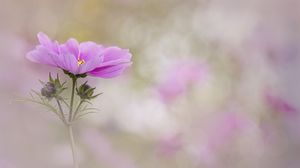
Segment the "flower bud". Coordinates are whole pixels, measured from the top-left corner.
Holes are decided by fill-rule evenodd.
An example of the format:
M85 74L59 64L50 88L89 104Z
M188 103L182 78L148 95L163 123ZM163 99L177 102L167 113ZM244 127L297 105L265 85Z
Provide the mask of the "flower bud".
M41 90L42 97L43 96L44 96L49 99L53 98L55 95L57 90L54 84L50 82L47 82Z
M59 78L57 74L57 77L53 79L50 73L49 74L49 81L47 83L42 81L39 81L43 84L43 88L41 90L41 95L49 99L50 100L52 98L61 99L63 98L59 95L67 88L65 86L64 88L65 82L61 83Z
M77 92L78 96L82 99L87 99L89 100L94 98L98 96L99 94L98 95L94 95L94 91L96 89L91 87L87 84L86 84L87 82L86 82L80 86L77 90Z
M78 95L79 95L81 99L89 99L89 96L90 98L93 94L93 90L95 90L91 88L88 84L85 83L79 87L78 91Z

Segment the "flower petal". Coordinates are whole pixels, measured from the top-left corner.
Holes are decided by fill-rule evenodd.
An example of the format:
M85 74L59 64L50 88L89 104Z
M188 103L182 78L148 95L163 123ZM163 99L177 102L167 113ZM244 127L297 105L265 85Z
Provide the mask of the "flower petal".
M60 46L61 50L63 54L72 54L77 60L79 53L79 44L77 40L73 38L70 38L66 43Z
M125 59L117 59L119 60L114 60L105 62L100 65L100 67L98 64L97 68L100 68L109 66L113 66L121 64L129 63L132 61Z
M131 56L131 55L128 50L119 48L117 47L109 47L105 49L103 53L103 59L104 57L103 63L89 73L90 75L105 78L110 78L115 77L121 74L126 68L132 64L131 60L130 62Z
M104 59L103 62L107 62L116 60L121 59L125 59L130 61L130 60L132 56L129 52L129 50L127 49L122 49L118 47L110 47L106 48L103 54L104 55Z
M118 76L123 73L124 70L132 64L131 62L127 62L129 63L118 64L120 65L109 66L97 68L94 70L88 73L89 75L98 77L107 78L112 78Z
M41 32L40 31L37 36L40 43L35 49L29 52L26 56L26 58L34 62L48 65L53 66L57 66L56 61L57 58L59 53L59 46L58 42L55 42L51 41L47 35Z
M102 58L103 57L93 57L93 58L87 61L83 64L79 66L79 74L81 74L89 72L93 70L99 66L100 64L101 66Z
M77 64L77 60L73 55L73 54L68 53L70 54L66 54L60 55L57 57L57 66L63 69L68 71L73 74L79 74L79 69Z
M87 41L89 42L84 42L80 43L79 47L80 51L80 59L82 59L86 61L87 63L87 61L95 58L96 57L101 57L102 52L103 54L104 48L102 46L97 44L93 42Z
M26 56L26 58L33 62L37 63L44 64L52 66L57 66L56 61L56 59L57 55L48 51L46 48L40 45L38 46L37 46L35 50L30 51Z
M42 32L39 32L37 36L40 43L40 44L49 50L49 52L53 52L57 54L59 51L59 46L57 41L53 42L47 35Z

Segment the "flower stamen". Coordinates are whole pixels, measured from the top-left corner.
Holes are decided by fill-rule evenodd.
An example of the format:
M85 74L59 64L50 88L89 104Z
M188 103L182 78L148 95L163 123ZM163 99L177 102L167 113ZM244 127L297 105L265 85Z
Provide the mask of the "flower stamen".
M77 61L77 65L79 66L85 63L85 61L84 60L79 58Z
M79 66L85 63L86 62L82 59L80 59L80 53L81 55L80 50L77 57L77 65Z

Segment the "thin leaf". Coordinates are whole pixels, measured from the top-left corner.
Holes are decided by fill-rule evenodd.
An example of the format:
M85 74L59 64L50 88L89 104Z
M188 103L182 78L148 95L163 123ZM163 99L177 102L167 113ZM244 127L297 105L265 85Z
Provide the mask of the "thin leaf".
M52 84L53 83L53 79L50 72L49 73L49 80Z
M46 83L41 80L37 80L43 85L46 85L44 84Z
M93 114L98 112L94 112L92 111L90 112L84 113L80 115L79 114L76 118L76 120L78 120L82 118L88 114L92 114L93 112Z

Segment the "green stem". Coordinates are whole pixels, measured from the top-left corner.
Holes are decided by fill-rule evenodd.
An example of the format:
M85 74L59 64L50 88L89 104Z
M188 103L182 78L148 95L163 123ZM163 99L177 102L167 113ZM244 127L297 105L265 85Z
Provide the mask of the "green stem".
M77 157L77 152L74 139L72 125L70 125L72 124L68 125L68 129L70 141L72 152L73 158L73 162L74 168L79 168Z
M77 78L75 77L73 78L72 79L72 90L70 104L69 118L69 122L72 122L72 118L74 117L72 117L73 109L74 97L75 89Z

